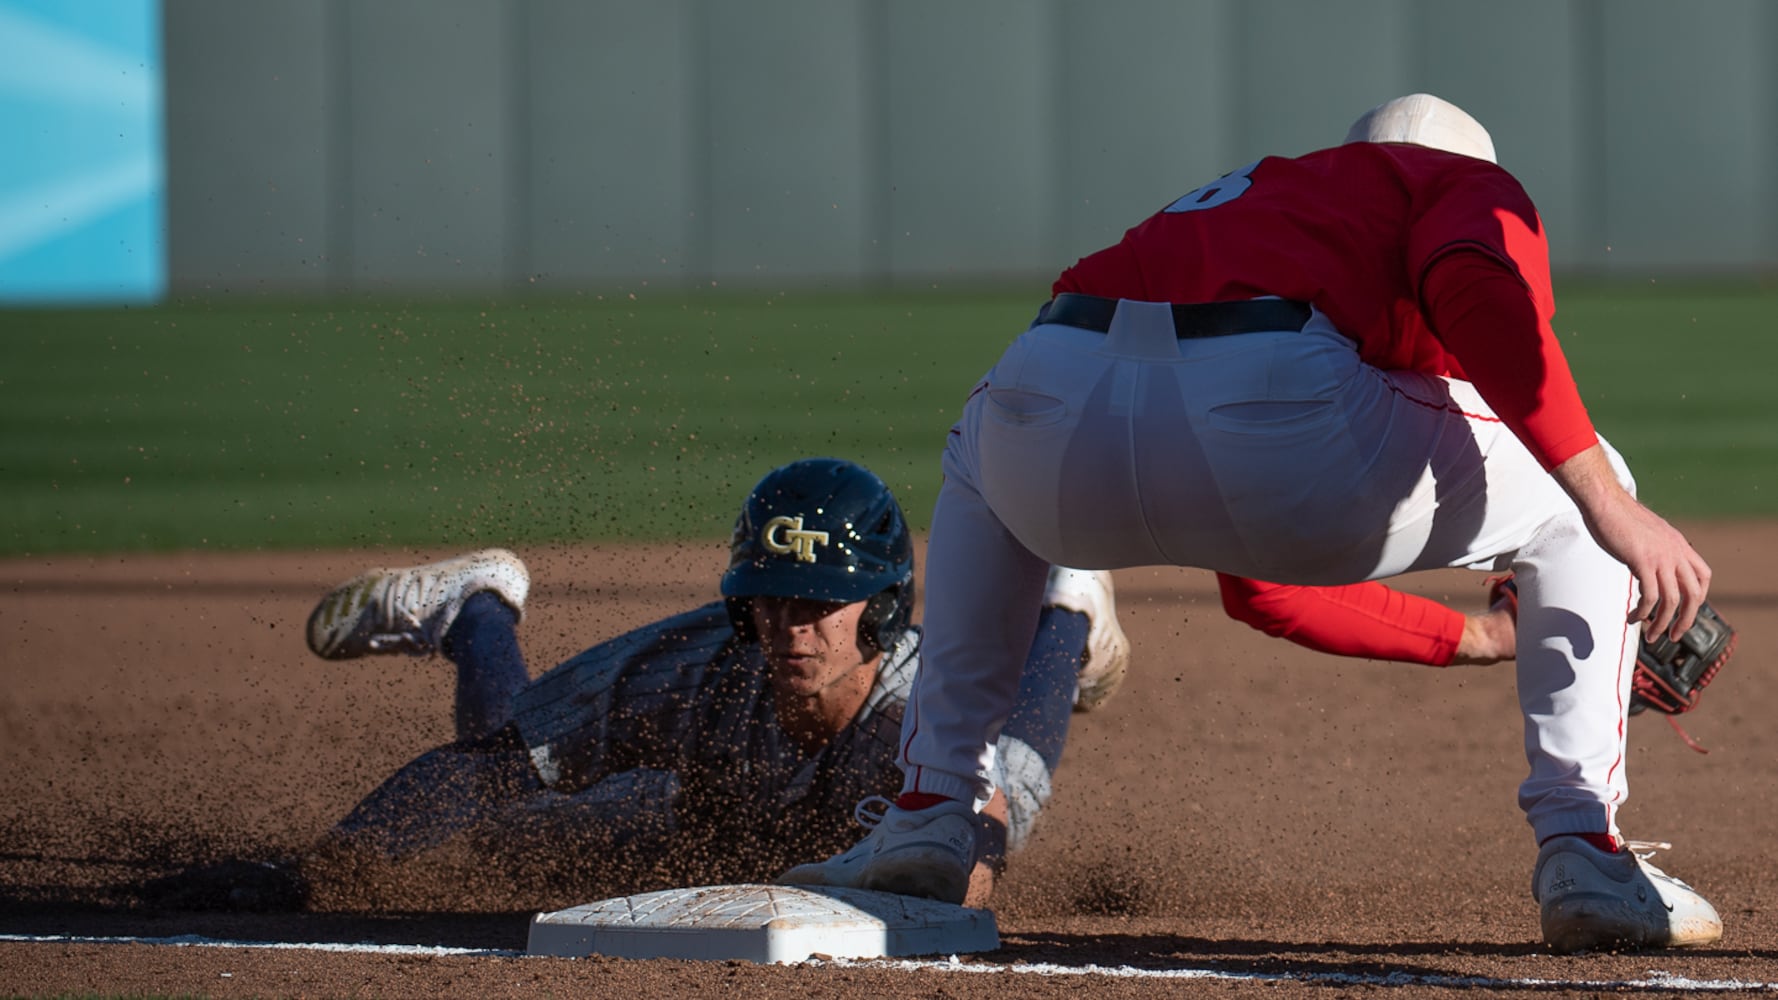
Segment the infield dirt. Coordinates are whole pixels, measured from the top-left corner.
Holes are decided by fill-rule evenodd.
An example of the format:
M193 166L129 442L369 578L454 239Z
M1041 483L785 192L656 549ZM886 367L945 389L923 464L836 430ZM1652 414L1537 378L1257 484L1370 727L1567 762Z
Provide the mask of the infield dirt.
M1683 725L1710 753L1696 754L1656 715L1631 719L1626 835L1673 843L1654 862L1700 889L1724 915L1722 943L1693 951L1556 957L1541 947L1528 882L1535 849L1514 798L1525 767L1511 667L1431 669L1318 656L1225 619L1209 574L1172 569L1117 572L1120 617L1135 646L1129 683L1101 712L1077 716L1052 803L994 899L1003 948L964 962L1214 970L1257 978L1205 981L1091 978L1097 996L1156 995L1208 990L1279 997L1374 990L1391 973L1416 992L1499 990L1508 979L1539 995L1592 995L1601 985L1666 973L1701 981L1778 982L1778 632L1778 524L1712 523L1685 526L1716 572L1711 601L1741 635L1738 653ZM523 950L530 913L588 901L510 887L430 886L420 910L233 914L155 909L131 888L196 859L273 856L301 849L398 765L450 737L451 676L444 662L395 657L333 664L307 654L300 629L315 599L372 563L408 564L452 554L443 550L28 558L0 561L0 638L6 678L0 720L8 764L0 780L0 934L364 942ZM201 996L526 996L636 993L715 997L815 992L849 996L1052 996L1084 988L1076 977L950 975L882 969L174 947L164 945L0 942L0 995L83 993ZM726 550L714 544L520 550L533 570L534 594L521 632L534 674L600 639L712 598ZM1410 589L1474 611L1486 591L1480 574L1448 572L1405 580Z

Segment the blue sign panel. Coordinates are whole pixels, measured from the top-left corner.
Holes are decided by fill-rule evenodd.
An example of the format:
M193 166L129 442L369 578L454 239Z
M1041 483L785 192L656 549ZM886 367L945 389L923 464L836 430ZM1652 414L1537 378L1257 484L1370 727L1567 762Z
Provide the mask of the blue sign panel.
M160 299L166 289L165 184L159 0L0 0L0 303L150 302Z

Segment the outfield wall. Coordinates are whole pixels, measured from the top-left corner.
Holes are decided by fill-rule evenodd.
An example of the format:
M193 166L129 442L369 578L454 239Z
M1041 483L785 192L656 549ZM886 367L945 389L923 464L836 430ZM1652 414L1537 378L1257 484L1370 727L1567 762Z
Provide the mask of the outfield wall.
M1751 0L1676 5L1655 0L1500 0L1464 4L1392 0L750 0L597 0L165 0L168 272L174 294L618 289L919 287L1006 279L1039 282L1185 190L1267 152L1299 152L1338 141L1355 113L1393 94L1426 89L1462 103L1492 128L1503 162L1524 178L1551 228L1554 263L1564 273L1636 279L1768 271L1778 259L1778 20L1778 5Z

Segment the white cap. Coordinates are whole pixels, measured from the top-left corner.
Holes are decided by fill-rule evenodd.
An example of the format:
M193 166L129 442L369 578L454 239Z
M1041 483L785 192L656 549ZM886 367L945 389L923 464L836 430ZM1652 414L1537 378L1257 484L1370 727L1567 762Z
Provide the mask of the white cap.
M1368 111L1353 124L1344 142L1411 143L1497 163L1492 140L1485 128L1466 112L1445 100L1429 94L1417 93L1390 100Z

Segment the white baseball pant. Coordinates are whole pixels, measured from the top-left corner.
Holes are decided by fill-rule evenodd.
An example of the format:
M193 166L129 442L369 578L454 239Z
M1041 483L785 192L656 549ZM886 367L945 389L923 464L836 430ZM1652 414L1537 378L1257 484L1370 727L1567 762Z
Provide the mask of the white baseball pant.
M1616 833L1616 809L1625 797L1625 721L1638 632L1626 620L1637 595L1630 571L1596 544L1572 501L1465 381L1371 368L1318 311L1304 330L1179 340L1167 305L1123 301L1106 334L1051 324L1035 325L1012 344L970 400L948 441L927 558L926 645L902 731L905 789L986 802L996 737L1009 711L1035 625L1048 564L1097 569L1180 564L1297 585L1345 584L1445 566L1514 572L1519 590L1517 681L1529 770L1518 797L1539 842L1561 833ZM1634 485L1618 454L1606 447L1623 483Z

